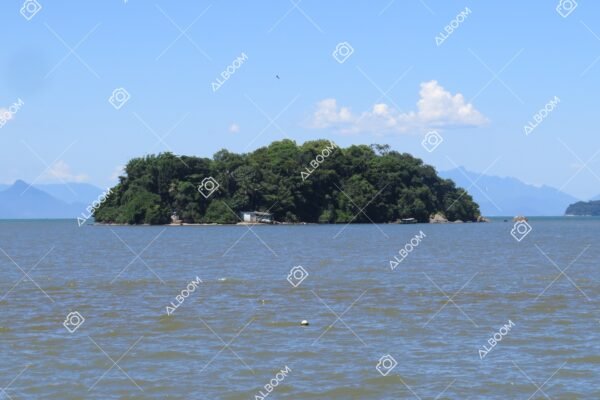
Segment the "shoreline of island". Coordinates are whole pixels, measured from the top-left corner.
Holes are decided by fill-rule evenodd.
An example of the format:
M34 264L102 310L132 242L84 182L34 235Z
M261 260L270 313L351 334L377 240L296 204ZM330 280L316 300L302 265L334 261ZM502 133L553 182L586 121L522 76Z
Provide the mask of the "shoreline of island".
M374 223L364 222L359 222L343 223L345 222L333 223L303 222L280 222L276 221L268 223L269 222L246 222L242 221L235 223L192 223L178 222L167 224L159 224L155 225L149 224L127 224L113 223L95 222L89 225L106 226L168 226L172 227L195 226L254 226L258 225L273 226L286 225L284 226L297 225L345 225L349 224L356 225L368 225ZM489 218L479 216L476 221L461 221L463 220L450 221L444 218L440 214L436 214L434 217L430 218L429 222L420 222L412 218L405 219L391 222L386 222L376 223L374 224L391 225L439 224L487 223L492 222Z

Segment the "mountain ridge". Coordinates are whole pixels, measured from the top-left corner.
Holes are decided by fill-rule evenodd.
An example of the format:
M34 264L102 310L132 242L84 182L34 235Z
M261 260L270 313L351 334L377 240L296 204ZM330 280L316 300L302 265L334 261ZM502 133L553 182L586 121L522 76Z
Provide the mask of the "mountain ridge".
M91 185L78 183L63 184L31 185L19 178L11 185L0 185L0 219L52 219L75 218L82 213L89 204L99 196L102 190ZM52 195L39 187L45 187L57 195Z
M482 215L489 216L512 216L516 215L539 216L562 216L569 205L581 200L548 185L538 186L525 183L517 178L488 175L482 175L468 170L463 167L453 169L439 172L440 176L453 180L459 186L469 191L473 198L480 206ZM472 185L472 180L477 185Z
M527 184L514 177L502 177L490 175L485 175L479 178L480 174L470 171L463 167L459 167L449 170L440 171L439 175L444 178L451 179L464 189L471 187L468 191L480 206L482 215L489 216L508 216L517 215L540 216L559 216L564 215L569 206L582 201L547 185L538 186ZM0 218L10 219L17 218L26 218L30 215L34 218L75 218L104 191L100 188L88 183L66 183L33 184L28 190L29 184L19 178L12 184L0 184L0 198L3 198L2 193L9 189L25 191L25 195L34 188L48 195L59 202L50 202L58 208L56 212L39 203L35 206L46 210L48 214L25 210L17 213L18 207L0 201ZM477 187L473 185L464 175L477 182ZM589 200L591 201L600 200L600 195ZM19 192L19 198L11 197L15 201L21 201ZM14 210L9 213L5 210ZM498 207L489 200L491 199Z

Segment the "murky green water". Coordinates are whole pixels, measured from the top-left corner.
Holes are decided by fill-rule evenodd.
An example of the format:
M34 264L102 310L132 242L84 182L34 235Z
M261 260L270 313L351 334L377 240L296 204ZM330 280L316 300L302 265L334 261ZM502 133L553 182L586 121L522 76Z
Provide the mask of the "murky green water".
M0 307L0 399L253 399L262 397L278 399L600 399L600 265L600 219L542 219L529 221L533 229L520 243L510 235L513 224L499 221L488 224L309 226L203 227L134 227L78 226L74 221L0 222ZM291 268L300 264L310 274L296 288L286 279ZM390 262L421 231L425 234L392 272ZM74 314L65 328L65 316L76 311L86 320L82 325ZM395 361L388 359L376 368L381 357L389 354ZM198 277L203 281L183 292ZM167 315L167 305L177 309ZM311 325L299 326L305 318Z

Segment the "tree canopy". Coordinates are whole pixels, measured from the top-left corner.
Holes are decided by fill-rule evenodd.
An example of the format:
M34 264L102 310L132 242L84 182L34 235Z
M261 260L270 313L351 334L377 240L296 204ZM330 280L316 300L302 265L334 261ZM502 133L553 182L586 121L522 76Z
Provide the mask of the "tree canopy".
M409 154L392 151L388 145L355 145L342 149L327 140L308 141L299 146L293 140L281 140L246 154L238 154L223 150L216 153L211 159L162 153L130 160L112 193L95 211L94 216L97 222L128 224L170 224L172 212L186 223L237 223L240 211L269 211L279 222L308 222L323 223L374 222L379 223L392 222L404 218L413 218L426 223L433 214L440 213L450 220L475 221L480 214L479 207L465 191L456 187L453 181L439 178L434 168Z
M569 205L565 213L566 215L585 216L600 216L600 201L593 201L585 202L581 201L573 204Z

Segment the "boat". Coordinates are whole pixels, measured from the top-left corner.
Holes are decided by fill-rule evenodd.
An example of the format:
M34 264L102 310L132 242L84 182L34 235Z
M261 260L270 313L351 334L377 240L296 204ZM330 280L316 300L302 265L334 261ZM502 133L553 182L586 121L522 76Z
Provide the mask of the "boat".
M402 224L416 224L418 221L414 218L404 218L400 220L401 225Z

